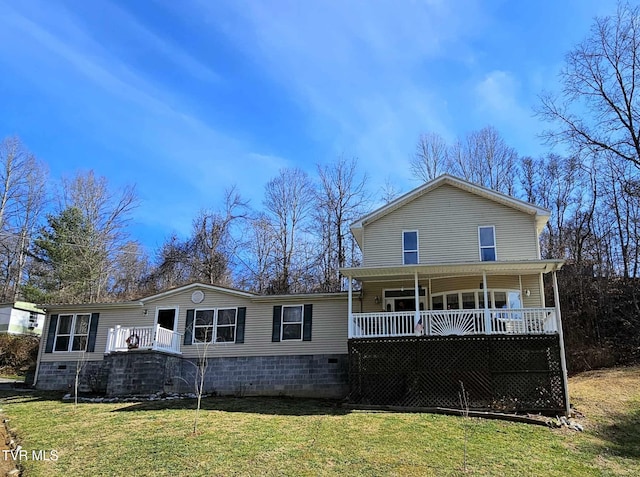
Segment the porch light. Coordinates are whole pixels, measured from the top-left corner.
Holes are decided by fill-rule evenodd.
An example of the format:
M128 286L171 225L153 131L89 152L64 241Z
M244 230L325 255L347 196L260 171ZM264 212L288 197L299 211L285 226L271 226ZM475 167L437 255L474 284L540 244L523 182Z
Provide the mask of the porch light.
M380 303L380 299L379 296L375 296L374 300L375 304L379 304Z

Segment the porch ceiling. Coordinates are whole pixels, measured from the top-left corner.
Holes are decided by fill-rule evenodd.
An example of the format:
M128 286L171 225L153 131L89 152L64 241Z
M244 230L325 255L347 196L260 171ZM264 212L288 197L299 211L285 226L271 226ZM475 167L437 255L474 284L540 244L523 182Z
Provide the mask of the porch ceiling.
M457 276L467 276L480 275L484 272L490 275L521 275L553 272L560 269L565 262L562 260L532 260L528 261L507 261L485 262L451 263L420 265L388 266L378 267L350 267L340 269L341 273L345 276L360 280L391 279L405 279L414 276L417 271L419 278L439 278Z

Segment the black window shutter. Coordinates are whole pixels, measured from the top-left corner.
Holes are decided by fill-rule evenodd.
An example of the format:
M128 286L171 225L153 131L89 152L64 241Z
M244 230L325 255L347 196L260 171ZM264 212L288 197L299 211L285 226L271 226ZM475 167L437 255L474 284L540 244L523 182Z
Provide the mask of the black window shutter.
M245 323L246 311L246 307L239 307L237 311L236 326L236 336L235 343L244 343Z
M188 309L186 313L186 322L184 334L184 345L191 345L193 342L194 317L195 309Z
M273 323L272 338L272 342L279 342L281 333L281 324L282 306L273 306Z
M52 353L55 339L56 330L57 326L58 316L59 315L55 314L50 316L49 328L48 331L45 350L45 353Z
M87 352L95 352L95 347L97 331L99 318L99 313L92 313L91 318L88 339L87 348Z
M311 341L312 333L312 304L304 304L303 323L303 341Z

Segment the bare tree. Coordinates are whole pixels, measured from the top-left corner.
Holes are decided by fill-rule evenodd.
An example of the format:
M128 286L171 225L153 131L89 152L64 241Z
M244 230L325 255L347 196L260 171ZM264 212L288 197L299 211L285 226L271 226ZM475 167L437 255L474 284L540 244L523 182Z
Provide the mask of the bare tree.
M28 250L32 235L41 216L46 202L46 167L29 152L17 137L3 139L0 145L0 276L1 280L0 299L14 301L19 293L19 287L23 284Z
M156 263L146 280L148 290L159 291L183 285L190 281L191 273L191 269L189 261L189 252L188 243L180 239L177 235L173 234L165 240L157 252Z
M610 242L615 245L616 250L609 253L617 257L615 262L619 266L623 278L637 277L639 252L638 240L640 239L640 205L637 192L633 186L637 180L634 175L635 171L629 163L621 160L616 156L608 154L607 160L600 167L600 174L605 185L602 199L603 213L610 217L613 235Z
M469 181L497 191L511 195L515 194L515 180L518 170L518 154L512 147L508 146L495 128L488 126L480 130L471 132L464 140L458 140L450 150L451 166L453 173Z
M390 203L401 195L401 192L393 182L389 176L386 176L384 184L380 187L381 200L386 204Z
M524 200L530 203L537 203L538 197L538 192L537 188L538 184L538 167L537 160L529 156L521 158L520 185L524 195Z
M242 199L235 186L225 191L224 210L220 212L212 211L202 211L193 221L193 233L189 245L189 254L192 270L192 278L196 280L203 280L210 284L231 285L232 281L231 272L231 266L235 256L238 242L233 236L233 228L236 223L247 218L248 203Z
M321 287L322 291L341 291L341 282L339 268L351 265L355 258L350 252L355 249L352 236L349 231L349 225L365 212L368 204L368 198L366 192L366 175L358 175L358 164L356 159L347 160L342 156L333 163L325 166L318 166L319 186L316 192L316 200L317 206L314 210L316 232L320 239L322 253L320 255Z
M236 236L242 233L235 230L236 225L248 218L248 204L241 197L234 186L225 191L224 205L222 210L201 210L194 219L190 236L181 240L175 234L169 237L162 246L158 255L157 263L147 280L157 289L162 289L178 286L195 281L228 286L233 283L232 273L235 263L239 241Z
M552 211L552 216L546 226L546 233L543 240L544 255L548 258L568 258L567 253L569 245L568 229L567 222L582 210L583 202L583 188L584 184L581 161L576 157L563 157L553 154L549 154L534 162L536 187L535 191L537 204Z
M544 133L544 137L551 142L562 142L573 147L575 151L595 153L607 151L640 168L640 105L638 97L635 93L640 82L640 7L621 2L615 15L595 18L589 35L567 54L565 65L560 74L561 94L542 93L538 114L552 124L552 128Z
M515 193L515 180L518 174L519 157L516 151L506 143L495 128L488 126L476 131L473 131L463 138L459 138L449 146L442 137L433 133L428 133L421 136L416 148L417 152L411 162L411 168L414 178L421 181L430 181L444 173L450 173L469 181L497 191L512 195Z
M152 293L156 291L154 288L148 289L146 280L150 273L151 269L148 256L146 252L138 242L130 241L122 247L120 254L117 257L114 269L113 284L111 293L120 300L124 299L128 300L148 292Z
M198 355L196 363L192 363L195 367L194 385L196 397L197 400L193 424L193 434L197 434L198 430L199 416L201 408L202 398L204 396L205 386L205 380L209 366L209 360L208 351L213 342L211 341L206 341L204 342L196 342L195 345Z
M137 204L135 188L128 186L116 193L109 188L106 178L96 176L92 170L87 173L80 173L71 179L63 179L59 201L59 213L49 215L47 226L42 229L34 244L33 256L38 265L30 277L32 287L43 293L41 300L68 300L72 302L94 302L109 298L110 289L113 284L115 265L128 242L127 226L130 219L130 214Z
M436 133L430 132L421 135L416 148L416 152L410 163L410 169L415 179L423 182L427 182L432 180L444 173L450 172L449 155L449 146L443 137Z
M78 401L79 395L80 379L86 367L87 363L87 359L85 350L81 350L83 351L77 353L76 365L75 369L74 380L74 413L77 412Z
M263 202L275 234L275 271L276 275L268 291L275 294L288 293L305 285L298 283L292 283L292 271L296 252L303 241L303 233L313 204L314 192L313 184L305 172L297 168L281 170L277 176L268 182L265 189L265 197Z
M92 254L97 260L99 269L95 271L97 278L89 300L100 300L102 296L108 292L109 283L113 273L113 265L128 242L127 227L129 223L133 209L138 206L138 201L134 186L126 186L118 192L110 190L106 177L95 176L95 172L91 170L86 173L80 173L71 179L62 179L62 200L65 207L77 207L87 220L93 236L86 253Z
M244 253L239 254L239 258L243 272L241 275L240 285L261 294L266 293L269 288L270 283L274 280L276 275L275 270L276 236L270 218L263 214L259 214L247 223L245 228L244 235L246 239L243 246Z

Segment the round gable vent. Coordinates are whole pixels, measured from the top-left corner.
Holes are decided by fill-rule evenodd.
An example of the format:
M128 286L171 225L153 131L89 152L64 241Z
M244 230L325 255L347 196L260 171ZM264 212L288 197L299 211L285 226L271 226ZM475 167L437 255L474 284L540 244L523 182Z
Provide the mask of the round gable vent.
M192 302L197 304L202 302L204 299L204 293L200 290L196 290L198 291L194 291L191 296L191 300Z

